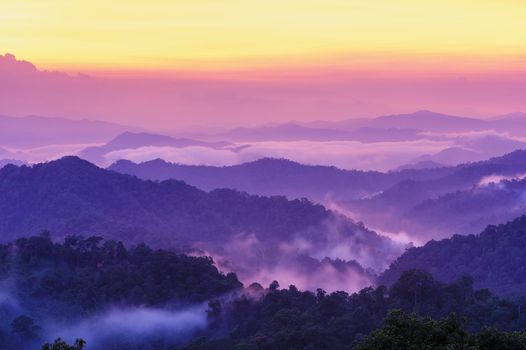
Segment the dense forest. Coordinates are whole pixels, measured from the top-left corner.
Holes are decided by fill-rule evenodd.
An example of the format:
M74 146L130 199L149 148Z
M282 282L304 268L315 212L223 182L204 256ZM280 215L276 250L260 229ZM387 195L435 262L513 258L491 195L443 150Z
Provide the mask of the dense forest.
M422 247L415 247L408 250L392 264L390 268L380 277L380 282L389 285L395 282L402 273L410 269L421 268L429 272L439 280L449 282L453 281L464 275L471 275L474 279L477 288L487 288L497 294L504 296L522 296L526 294L526 256L525 252L526 242L526 216L522 216L509 223L489 226L479 235L470 235L466 236L456 235L451 238L438 241L431 241Z
M523 310L525 300L526 260L523 253L526 215L504 225L490 226L479 235L459 236L407 250L375 281L375 271L362 266L358 261L387 261L401 249L359 223L355 223L307 200L289 200L284 197L261 197L227 189L205 192L176 180L148 181L98 168L77 158L69 157L57 161L31 166L8 166L0 171L0 219L0 232L14 232L2 238L16 237L9 243L0 244L0 348L29 350L38 347L53 350L139 349L143 350L274 349L412 349L424 344L430 348L497 349L525 349L526 316ZM278 281L243 285L234 272L252 268L262 270ZM320 283L320 289L283 283L286 273L297 272ZM208 256L191 256L187 254L206 255L212 247L219 247L231 265L220 264ZM47 226L58 231L44 231L38 236L22 237L25 230L31 232ZM328 258L335 250L341 254L343 246L347 259ZM108 237L78 235L89 232L104 232ZM359 291L352 293L334 290L357 290L357 280L361 283ZM200 242L209 242L201 251L197 251ZM261 281L261 274L250 281Z
M0 199L0 232L4 241L48 229L55 236L104 232L105 237L121 239L136 243L147 242L154 244L165 243L179 244L204 240L215 242L235 233L248 231L263 235L268 239L291 234L318 225L330 216L330 212L320 205L315 205L305 200L288 201L285 197L265 197L253 196L234 190L218 190L207 193L180 181L170 180L162 182L143 181L131 176L119 174L99 168L88 162L76 157L65 157L60 160L28 166L7 165L0 170L0 190L3 194Z
M514 177L522 178L526 172L526 151L519 150L500 157L496 157L488 160L456 166L450 173L435 179L406 179L372 197L359 200L345 201L342 205L366 223L374 223L375 228L391 231L406 231L423 241L440 238L450 237L453 233L462 234L476 234L483 230L487 225L506 222L524 213L524 201L522 195L526 187L526 182L513 180Z
M190 254L206 254L216 257L218 264L228 271L235 271L241 279L249 283L256 280L269 284L273 278L252 278L262 271L292 270L294 275L306 276L303 288L317 287L330 288L330 281L319 281L314 285L315 276L323 277L322 269L330 269L334 275L341 275L343 280L355 276L358 289L370 284L372 274L367 269L383 270L395 258L403 252L403 245L392 241L343 216L305 199L288 200L285 196L264 197L228 189L218 189L206 192L178 180L149 181L103 169L76 157L66 157L55 161L27 166L9 165L0 170L0 243L40 232L44 229L50 230L52 238L61 240L68 235L101 235L108 239L120 240L127 244L146 243L154 247L168 247ZM320 262L325 256L331 259ZM310 272L303 273L308 266Z
M430 274L421 270L406 271L389 287L369 287L352 294L341 291L328 293L319 288L316 292L302 291L292 285L282 290L276 280L266 288L256 283L244 288L233 273L225 275L219 272L209 257L192 257L161 249L155 250L143 244L127 248L120 242L94 237L68 236L62 244L54 243L45 231L39 236L19 239L12 243L0 245L0 271L2 292L0 336L0 344L5 348L30 349L45 342L48 349L81 349L84 343L80 341L73 345L61 340L51 343L55 336L74 338L87 337L85 349L183 349L187 350L218 349L350 349L352 343L358 349L374 349L376 345L402 338L406 345L394 344L410 350L409 343L418 344L423 339L430 344L466 344L475 349L491 349L480 344L502 339L511 344L524 344L524 334L508 333L526 328L526 313L522 310L524 299L505 300L495 296L487 289L475 290L471 277L462 277L451 283L439 282ZM164 325L153 318L149 321L162 330L146 332L141 327L118 329L119 322L112 318L95 318L116 307L177 313L181 306L194 307L204 302L208 305L192 310L192 315L203 319L203 325L185 331L185 337L167 338L162 329L176 331L181 322L192 322L191 318L176 318ZM49 325L58 322L76 324L85 319L101 321L105 336L92 334L101 328L90 321L88 327L57 328ZM396 332L407 332L407 326L415 330L410 338L394 336ZM116 314L120 318L134 320L133 314ZM446 330L454 335L443 338Z
M117 307L164 308L168 310L181 305L197 304L243 287L234 273L225 275L219 272L210 258L186 256L166 250L155 250L142 244L127 249L122 243L95 237L84 238L77 236L68 236L62 244L52 242L46 232L39 236L19 239L12 243L0 245L0 348L15 348L47 336L52 329L49 324L75 323L85 318L100 314Z
M437 349L452 345L451 349L461 349L457 344L474 345L463 349L500 349L486 346L476 347L487 337L510 337L511 341L519 341L526 347L526 336L503 333L523 329L526 325L526 314L521 310L522 302L510 302L494 296L487 290L474 290L472 278L464 277L453 283L446 284L438 282L429 274L420 270L413 270L405 273L390 287L367 288L351 295L344 292L325 293L322 289L316 292L300 291L293 286L281 290L276 282L265 289L258 285L251 285L246 294L226 304L211 302L210 307L211 327L217 327L219 334L201 337L182 349L190 350L227 349L271 349L275 350L298 349L350 349L353 343L360 349ZM401 311L389 315L390 309ZM439 320L433 322L425 317ZM376 344L389 344L382 347Z

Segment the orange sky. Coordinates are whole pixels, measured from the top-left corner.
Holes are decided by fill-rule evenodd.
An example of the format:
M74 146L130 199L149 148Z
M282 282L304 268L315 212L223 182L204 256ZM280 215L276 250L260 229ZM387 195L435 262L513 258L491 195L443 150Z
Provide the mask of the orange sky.
M408 112L423 109L468 116L488 116L526 110L526 0L178 0L26 0L22 1L0 0L0 55L9 52L36 65L37 69L87 73L104 79L88 79L41 73L18 77L0 76L0 113L11 115L39 114L76 118L100 119L148 127L154 124L163 129L189 125L241 125L294 120L330 120ZM4 55L4 73L25 66ZM116 76L122 79L105 79Z
M380 71L423 72L453 72L523 70L526 60L526 1L514 0L368 0L190 0L100 0L82 1L60 0L36 0L14 1L0 0L0 49L28 60L45 69L107 73L176 71L180 72L211 71L221 72L271 70L317 71L322 70Z

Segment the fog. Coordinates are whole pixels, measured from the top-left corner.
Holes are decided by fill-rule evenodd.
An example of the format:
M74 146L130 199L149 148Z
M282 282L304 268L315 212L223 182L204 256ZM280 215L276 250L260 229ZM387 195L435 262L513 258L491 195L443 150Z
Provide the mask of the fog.
M204 330L207 326L206 303L196 306L172 310L141 307L135 308L115 309L80 320L72 324L51 324L45 326L46 340L50 342L59 336L71 343L77 338L82 338L89 344L88 349L121 349L125 346L144 349L148 349L148 343L153 342L157 344L174 344L189 340L198 330Z
M157 349L163 346L172 346L186 342L198 332L206 329L208 325L207 314L207 303L174 307L167 306L156 308L142 306L136 307L116 307L100 312L85 316L72 314L70 310L62 309L59 304L54 304L52 301L25 299L23 307L16 297L20 292L11 288L2 288L0 292L0 333L11 334L12 342L17 344L17 348L24 349L35 349L45 342L51 343L59 337L72 344L77 338L81 338L87 342L87 349L91 350L126 349ZM29 316L35 321L35 337L19 338L12 328L11 322L16 318L23 315ZM30 306L35 302L40 304L37 309Z
M321 228L312 229L297 233L287 240L262 241L254 233L240 233L218 246L202 242L196 245L196 255L211 255L222 272L235 272L246 286L255 281L267 286L276 279L282 286L294 285L300 289L315 291L318 287L330 292L340 290L354 292L375 283L376 275L382 271L409 246L406 242L398 242L376 234L359 225L352 224L341 215L326 221Z
M209 165L222 166L239 164L266 157L279 158L284 158L306 164L334 166L345 169L384 170L388 170L409 162L422 155L429 153L436 153L451 145L450 141L416 140L418 141L394 142L364 143L353 141L328 141L324 142L312 141L266 142L258 142L247 144L238 144L235 148L221 150L196 146L182 148L146 146L135 149L127 149L111 152L105 155L109 163L122 159L126 159L136 162L141 162L159 158L171 162L194 165Z

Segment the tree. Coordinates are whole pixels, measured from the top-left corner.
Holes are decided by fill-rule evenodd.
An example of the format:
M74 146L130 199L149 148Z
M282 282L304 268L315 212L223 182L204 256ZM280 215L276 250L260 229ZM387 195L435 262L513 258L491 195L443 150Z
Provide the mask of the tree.
M54 342L53 344L47 343L43 345L42 350L81 350L83 349L86 342L82 339L76 339L74 344L73 345L69 345L64 341L60 338L57 338Z
M23 338L33 339L37 338L40 327L36 325L33 319L25 315L21 315L16 318L11 322L12 332L18 335Z

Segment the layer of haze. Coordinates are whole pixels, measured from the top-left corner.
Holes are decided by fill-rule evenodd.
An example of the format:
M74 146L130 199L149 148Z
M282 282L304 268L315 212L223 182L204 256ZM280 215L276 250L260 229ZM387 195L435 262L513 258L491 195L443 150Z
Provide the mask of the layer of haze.
M381 73L354 77L352 73L339 74L327 72L321 75L304 78L264 80L245 80L186 77L159 78L153 77L95 77L43 71L28 62L17 60L13 55L2 55L0 59L0 96L1 114L14 116L43 115L76 119L83 118L104 120L166 132L205 126L214 128L288 121L337 120L352 117L367 117L425 109L437 110L455 115L486 116L506 113L512 111L526 110L526 72L511 73L505 72L434 76L402 76Z
M459 1L376 0L365 2L356 0L260 1L253 0L199 1L104 1L76 2L56 0L43 1L3 2L0 17L0 52L10 52L38 66L17 63L11 56L0 57L0 113L18 116L33 114L62 117L100 119L160 130L207 126L255 125L268 122L330 120L408 112L425 109L466 116L490 116L526 109L526 71L524 64L526 53L526 3L522 1L467 0Z

